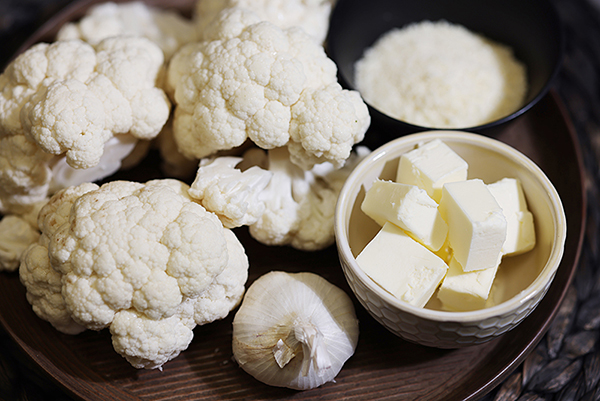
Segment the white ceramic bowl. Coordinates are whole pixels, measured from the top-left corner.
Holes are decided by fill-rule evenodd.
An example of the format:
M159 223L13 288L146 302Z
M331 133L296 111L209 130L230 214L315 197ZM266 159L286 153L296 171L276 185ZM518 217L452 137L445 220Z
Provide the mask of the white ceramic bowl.
M560 198L553 185L538 166L517 150L497 140L477 134L455 131L428 131L398 138L375 150L357 166L346 182L340 194L336 210L335 232L339 256L346 279L360 302L376 320L392 332L406 340L428 346L442 348L455 348L486 342L514 328L534 310L547 291L554 277L562 257L566 238L566 218ZM376 178L393 180L400 155L414 148L418 143L431 141L436 138L440 139L469 163L469 178L479 178L488 183L507 177L520 179L529 209L533 213L536 233L536 245L533 250L521 255L504 258L495 280L492 292L496 305L484 309L464 312L453 312L443 311L435 294L425 308L418 308L401 301L384 290L364 273L358 265L355 258L378 230L379 226L359 209L365 193Z

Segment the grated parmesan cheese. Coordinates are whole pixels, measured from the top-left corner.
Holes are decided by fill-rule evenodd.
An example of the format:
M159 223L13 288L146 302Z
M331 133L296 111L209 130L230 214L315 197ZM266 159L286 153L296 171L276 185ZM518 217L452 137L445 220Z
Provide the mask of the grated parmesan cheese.
M527 88L525 66L514 58L512 51L509 47L492 41L461 26L444 21L424 21L401 28L395 28L384 35L370 48L366 50L363 56L355 65L355 78L356 86L366 102L385 114L412 124L436 128L464 128L480 125L503 117L517 110L523 103Z

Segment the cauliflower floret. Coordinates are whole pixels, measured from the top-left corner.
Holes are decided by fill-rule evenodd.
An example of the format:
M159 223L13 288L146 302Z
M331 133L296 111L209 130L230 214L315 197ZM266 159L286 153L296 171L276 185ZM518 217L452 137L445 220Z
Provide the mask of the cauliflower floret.
M309 251L322 249L332 244L334 240L334 214L338 196L347 177L354 168L370 151L365 147L359 146L351 154L343 168L339 169L331 163L327 162L315 165L311 170L303 170L291 162L289 152L286 147L272 149L266 152L258 148L249 149L244 153L243 158L221 157L202 160L196 179L188 191L191 197L198 200L206 209L218 215L224 225L232 227L247 225L252 237L263 244L272 245L290 245L295 248Z
M104 128L106 119L102 100L94 96L84 83L75 80L55 81L48 86L45 91L36 92L24 106L22 110L24 132L29 139L37 143L43 151L55 155L66 154L67 162L75 168L87 168L97 164L103 152L103 145L111 137L111 132Z
M80 196L99 187L94 184L83 184L83 185L66 189L56 195L42 208L38 216L38 224L41 234L38 241L30 245L23 253L19 270L20 280L27 290L26 295L28 301L32 306L33 311L41 318L49 322L59 331L69 334L78 334L86 329L74 321L61 293L62 287L62 275L51 266L48 251L49 240L60 226L68 222L70 209L74 201Z
M35 143L45 152L56 155L66 154L68 164L76 168L88 168L97 164L103 151L103 144L114 135L129 133L139 139L151 139L157 135L169 116L170 104L164 92L155 86L157 76L163 61L162 51L146 38L118 37L104 40L94 48L82 41L62 41L51 44L42 43L35 45L17 58L0 77L0 136L22 134Z
M188 299L179 305L175 313L167 318L156 320L151 319L135 310L124 310L117 312L110 326L111 338L114 349L133 366L139 369L143 368L148 369L158 368L162 369L163 364L176 357L189 346L193 338L193 329L196 325L194 317L193 299Z
M19 269L20 279L22 283L27 289L26 297L36 315L49 322L58 330L64 333L74 335L83 332L86 328L74 321L61 294L62 282L62 275L52 268L48 256L48 251L47 246L41 241L32 245L23 253L21 264Z
M79 22L71 22L63 25L57 34L57 40L63 40L80 39L94 45L109 37L116 36L140 36L148 38L159 46L163 52L166 62L184 44L195 40L197 35L194 23L174 11L156 8L139 1L123 3L107 2L98 4L90 8L84 17Z
M94 47L78 40L56 42L52 44L42 43L33 46L15 59L0 76L0 183L0 212L20 213L32 204L48 197L55 190L67 185L77 185L83 180L98 180L112 173L120 167L120 162L134 147L136 141L153 139L167 121L170 111L170 103L163 91L156 87L156 80L163 61L162 53L156 45L144 38L120 37L104 40ZM52 183L53 171L75 176L71 179L59 177ZM65 164L74 169L97 169L78 174L65 170ZM104 153L118 151L118 156Z
M317 90L307 90L303 92L299 101L292 106L292 117L290 127L291 140L288 145L291 161L302 168L307 170L318 164L325 162L331 162L338 168L342 166L352 150L352 144L358 141L356 127L347 123L353 119L363 124L357 132L365 132L369 125L369 114L358 92L340 92L337 82Z
M70 212L70 224L62 225L50 240L49 253L53 265L65 276L63 295L76 320L90 328L98 330L108 326L112 320L115 310L133 308L153 319L171 316L185 297L196 297L202 293L227 264L226 244L221 223L216 217L160 181L152 181L146 184L117 181L105 184L99 189L80 197Z
M52 177L51 169L49 165L52 155L45 153L34 143L22 135L0 136L0 212L5 213L23 214L29 212L37 202L44 201L47 197Z
M131 363L134 367L147 369L160 368L166 362L178 356L181 351L186 350L193 338L193 330L196 325L203 325L224 318L241 302L245 289L245 284L248 274L248 261L244 250L234 233L229 230L224 230L229 258L228 265L202 294L196 298L189 298L182 302L175 313L168 318L153 320L134 310L124 310L116 313L110 328L114 349Z
M37 241L39 237L39 231L23 218L15 215L8 215L3 217L0 223L0 270L13 271L18 269L21 255L29 245Z
M235 235L231 230L224 230L229 258L227 268L215 278L212 284L199 297L193 300L194 306L194 319L197 325L202 325L217 320L225 318L241 301L245 290L245 284L247 280L249 263L243 247Z
M114 181L103 185L89 184L68 188L57 193L40 212L38 224L42 233L37 243L29 247L21 262L20 277L27 290L27 298L38 315L63 332L73 333L84 328L95 330L111 327L115 349L135 366L157 368L187 347L191 338L196 306L206 302L200 297L223 296L227 299L212 299L219 308L214 307L212 315L205 313L206 306L198 306L199 316L223 317L236 305L247 276L248 263L242 246L233 233L223 227L218 218L188 197L189 186L177 180L165 179L140 183L124 181ZM198 319L203 323L209 323L207 318Z
M321 43L325 41L329 25L329 16L336 0L219 0L198 0L195 7L195 18L197 22L199 31L203 32L217 16L221 11L227 8L239 7L251 10L259 16L261 20L268 21L284 29L296 26L301 27L317 41Z
M201 160L195 179L190 188L189 195L201 203L204 207L217 215L225 227L232 228L252 224L257 221L265 209L264 202L258 199L259 195L269 183L273 174L256 166L254 166L244 171L234 168L244 159L240 157L224 156Z
M292 160L308 170L313 164L328 161L340 167L349 156L352 145L362 140L370 122L367 108L356 92L342 89L337 80L335 63L327 57L323 48L299 28L281 29L245 9L229 8L220 13L209 29L211 35L207 40L185 46L172 58L168 73L169 85L174 89L176 106L173 125L174 137L181 152L190 158L203 158L218 151L238 147L248 139L265 150L287 145L296 157Z
M260 242L269 245L290 245L297 249L309 251L322 249L334 243L334 220L337 198L346 179L355 167L370 151L364 147L359 147L351 155L343 168L338 169L330 163L323 163L315 166L309 171L304 171L289 161L289 153L285 148L268 150L268 169L273 173L273 177L266 189L260 195L266 206L266 210L258 221L249 227L250 235Z

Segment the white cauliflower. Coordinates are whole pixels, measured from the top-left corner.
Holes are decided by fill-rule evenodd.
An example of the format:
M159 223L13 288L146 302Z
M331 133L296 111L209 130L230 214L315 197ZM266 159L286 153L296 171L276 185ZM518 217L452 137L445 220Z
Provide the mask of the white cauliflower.
M268 170L274 174L267 188L260 194L266 205L265 211L255 223L249 226L250 235L259 242L269 245L290 245L297 249L311 251L325 248L334 243L334 220L337 198L346 179L356 165L370 151L360 146L342 169L336 169L330 162L315 166L312 170L306 171L299 168L289 160L290 156L285 147L268 151Z
M149 140L157 135L169 117L170 103L163 90L156 87L156 80L163 61L162 53L156 45L144 38L120 37L104 40L94 47L78 40L56 42L52 44L42 43L33 46L15 59L0 76L0 184L0 212L19 212L30 205L47 197L52 191L53 166L67 175L72 173L60 166L66 164L73 169L90 169L99 165L98 169L83 174L85 180L97 180L113 173L120 165L120 156L125 157L138 140ZM109 146L112 153L119 148L118 155L102 157ZM81 183L74 180L62 179L63 183L73 185Z
M57 34L56 39L63 40L80 39L94 45L109 37L118 36L139 36L148 38L159 46L163 52L166 62L184 44L195 40L197 35L194 23L172 10L162 9L148 5L140 1L117 3L109 1L95 5L88 10L83 18L76 22L70 22L63 25Z
M38 226L41 232L39 240L28 247L22 255L19 270L20 280L27 289L26 296L28 301L32 306L33 311L41 318L51 323L57 330L69 334L77 334L85 330L83 326L77 323L72 319L71 314L61 293L62 285L62 274L51 267L48 251L50 239L60 227L68 222L70 210L73 204L78 197L90 191L97 189L97 184L83 184L79 186L67 188L61 191L51 198L38 213Z
M102 153L104 142L114 135L128 133L139 139L150 139L157 135L167 120L170 104L163 91L155 86L157 74L162 65L163 57L159 48L147 39L130 37L118 37L104 40L94 47L78 40L36 44L19 56L0 76L0 136L23 134L46 152L55 155L66 153L68 164L79 169L96 165Z
M245 285L248 275L248 261L244 249L235 235L233 231L225 229L224 233L227 245L229 260L226 269L220 274L215 279L208 288L198 297L193 300L194 310L194 319L196 324L201 325L225 318L240 302L245 291Z
M328 31L330 13L336 0L197 0L195 8L195 18L200 32L204 31L223 9L236 7L245 8L254 12L263 20L268 21L283 29L296 26L302 28L320 43L324 42Z
M332 244L334 240L334 215L338 196L347 177L354 168L370 151L364 147L358 147L350 156L343 168L337 170L332 163L324 163L316 165L310 170L304 170L292 163L287 148L283 147L266 151L256 148L247 151L242 158L220 157L213 159L206 159L205 163L200 165L197 176L189 191L190 196L196 199L208 210L216 213L225 225L230 227L249 226L250 235L261 243L268 245L288 245L301 250L311 251L322 249Z
M244 158L229 156L219 157L201 160L195 179L188 192L190 196L201 203L204 207L217 215L225 227L232 228L255 223L264 212L265 208L264 202L259 199L259 194L265 189L272 177L272 173L264 170L257 166L253 166L243 172L236 167Z
M134 309L129 309L121 311L116 314L110 327L113 348L129 362L134 368L161 368L163 364L176 357L189 346L193 338L193 329L196 325L194 318L194 307L190 298L181 303L175 312L171 315L162 319L150 319Z
M170 317L157 320L150 319L138 311L130 309L118 312L110 326L113 346L117 352L127 359L131 365L137 368L155 368L176 357L182 351L188 347L193 338L193 330L196 325L203 325L226 317L240 302L244 293L248 270L248 264L245 253L234 233L229 230L224 230L229 259L226 269L214 279L213 283L197 298L189 298L182 302L175 313Z
M43 151L33 142L29 140L23 135L11 135L9 136L0 136L0 212L19 214L30 212L35 204L46 200L52 179L52 173L49 163L53 156Z
M164 74L166 70L166 65L174 53L185 44L197 40L197 32L195 23L191 20L170 9L158 8L140 1L136 1L120 3L110 1L93 5L80 20L64 24L56 35L57 40L67 40L80 39L92 45L96 45L106 38L118 36L134 36L145 37L157 45L163 51L165 68L161 70L157 86L164 86ZM179 153L173 140L170 119L157 137L156 143L162 158L162 168L169 177L184 179L193 176L198 163L197 159L188 159ZM105 144L105 153L109 151ZM168 95L173 96L170 91Z
M190 158L203 158L221 150L231 149L241 145L248 139L264 149L288 146L293 162L305 169L310 169L315 163L330 162L339 168L349 156L353 145L362 140L370 122L368 109L357 92L342 89L337 80L337 69L333 61L327 57L323 48L299 28L280 29L270 22L263 21L250 11L238 8L230 8L223 11L207 31L211 34L204 41L186 45L172 58L168 72L168 84L173 88L176 103L173 126L175 139L181 152Z
M30 246L22 258L19 275L27 290L27 298L36 314L64 333L75 334L85 329L99 330L109 327L112 334L114 348L134 366L140 368L158 368L187 348L193 336L192 331L196 324L204 324L227 315L241 300L247 276L248 262L243 247L232 232L222 226L218 218L187 197L188 185L176 180L151 180L145 184L125 181L115 181L103 185L85 184L59 191L40 212L38 224L42 233L38 242Z
M45 203L50 195L61 189L74 185L100 180L113 174L121 169L134 166L141 161L147 152L149 141L139 141L131 135L125 134L110 138L104 145L104 151L98 164L86 169L77 169L69 166L64 155L54 156L42 151L34 142L30 141L23 135L14 135L0 138L0 212L12 213L28 219L27 214L35 214L39 209L39 204ZM32 218L36 226L37 214Z
M340 87L337 82L318 89L313 88L303 91L299 101L291 108L292 116L290 124L290 139L288 146L291 161L296 165L307 170L318 164L326 162L333 164L337 170L344 165L352 149L352 144L362 141L370 122L368 111L357 91L340 91ZM358 131L353 130L359 127Z
M0 223L0 270L13 271L17 270L20 262L20 257L27 247L38 240L40 234L36 227L31 225L29 222L19 216L13 215L8 215L3 217Z

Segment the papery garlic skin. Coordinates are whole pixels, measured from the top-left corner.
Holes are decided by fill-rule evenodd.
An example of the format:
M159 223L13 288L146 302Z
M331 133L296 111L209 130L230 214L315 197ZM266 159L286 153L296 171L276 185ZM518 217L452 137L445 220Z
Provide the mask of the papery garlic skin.
M270 272L257 279L249 288L233 321L233 353L235 359L244 370L258 380L269 385L300 390L311 389L334 380L344 364L353 354L358 341L359 329L353 303L346 293L318 275L311 273Z

